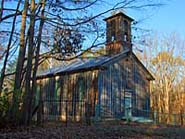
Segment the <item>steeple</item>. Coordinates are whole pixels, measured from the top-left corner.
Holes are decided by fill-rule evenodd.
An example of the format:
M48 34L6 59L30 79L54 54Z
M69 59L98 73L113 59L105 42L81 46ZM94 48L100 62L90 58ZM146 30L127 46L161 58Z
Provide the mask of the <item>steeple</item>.
M120 11L116 11L109 17L104 19L105 22L106 20L106 53L110 55L116 54L121 52L122 51L126 50L124 49L128 49L132 50L131 45L131 22L134 20L122 12Z

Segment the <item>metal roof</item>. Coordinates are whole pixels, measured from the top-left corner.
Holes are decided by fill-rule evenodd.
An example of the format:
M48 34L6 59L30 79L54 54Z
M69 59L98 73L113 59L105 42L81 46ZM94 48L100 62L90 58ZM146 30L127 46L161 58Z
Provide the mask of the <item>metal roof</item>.
M109 17L105 18L104 21L106 21L117 16L122 16L130 20L131 22L135 20L122 12L117 12L119 13L114 14Z
M56 75L63 74L61 73L65 74L77 72L84 70L88 70L97 69L103 67L107 62L112 61L112 60L117 58L129 52L129 50L126 50L119 54L112 56L102 56L90 58L85 59L79 58L78 58L74 61L68 64L63 64L57 67L54 67L44 71L41 71L41 72L37 74L37 79L41 78L50 77Z
M44 71L41 71L41 72L37 74L37 79L40 79L48 77L52 77L58 75L63 75L67 74L83 72L84 71L97 70L103 68L107 65L113 63L118 60L123 58L127 56L130 51L131 50L126 50L116 55L110 56L102 56L90 58L85 59L81 58L78 58L73 61L70 63L64 63L61 65L57 67L54 67ZM154 79L153 77L143 64L137 58L134 53L130 52L134 55L134 57L142 66L149 76L150 76L152 80Z

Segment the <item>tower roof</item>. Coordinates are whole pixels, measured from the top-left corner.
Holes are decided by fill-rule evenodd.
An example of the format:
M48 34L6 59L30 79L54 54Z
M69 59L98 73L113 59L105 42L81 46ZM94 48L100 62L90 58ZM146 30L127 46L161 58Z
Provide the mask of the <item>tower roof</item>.
M119 11L119 12L114 14L109 17L105 18L104 21L106 21L110 19L118 16L122 16L126 18L132 22L133 21L135 20L123 13L124 12Z

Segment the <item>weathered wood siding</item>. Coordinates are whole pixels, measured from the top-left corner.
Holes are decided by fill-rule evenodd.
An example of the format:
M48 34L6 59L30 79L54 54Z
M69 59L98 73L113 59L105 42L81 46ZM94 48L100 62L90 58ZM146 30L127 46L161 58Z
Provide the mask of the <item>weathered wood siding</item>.
M100 104L101 102L100 107L101 112L100 115L102 117L111 117L123 115L124 111L124 92L128 84L129 84L127 79L126 81L127 76L126 65L126 60L122 60L115 63L111 64L107 66L107 70L99 72L99 84Z
M143 115L139 115L139 110L148 110L149 108L149 82L147 78L145 76L146 74L142 68L135 60L130 54L127 58L123 59L111 64L107 65L107 69L103 71L100 71L98 76L99 96L99 100L100 112L99 116L104 117L119 117L124 116L125 93L127 92L131 93L132 99L132 112L133 116L141 116Z
M49 78L43 79L39 81L39 88L43 88L42 89L38 89L39 91L38 93L42 94L40 99L42 100L43 104L43 111L44 119L56 119L65 121L68 116L68 120L72 120L79 121L86 116L87 110L90 114L90 116L94 116L95 114L95 106L98 101L98 96L97 71L88 71L88 72L66 75Z
M78 121L82 119L87 116L96 117L121 117L125 115L125 94L131 94L132 102L132 116L146 116L141 112L144 110L149 110L150 103L149 100L149 81L146 76L146 72L143 68L131 54L126 57L113 62L106 65L105 69L101 70L96 70L79 73L64 75L59 76L50 78L43 79L39 81L39 91L41 95L40 101L41 99L43 103L43 113L46 119L50 119L57 118L64 121L67 120L66 118L73 120Z
M149 94L150 88L150 81L147 79L145 71L143 69L139 63L135 62L134 63L133 67L134 65L133 77L135 92L135 108L137 109L135 113L134 114L135 116L139 116L142 115L142 111L145 110L150 110L150 92Z

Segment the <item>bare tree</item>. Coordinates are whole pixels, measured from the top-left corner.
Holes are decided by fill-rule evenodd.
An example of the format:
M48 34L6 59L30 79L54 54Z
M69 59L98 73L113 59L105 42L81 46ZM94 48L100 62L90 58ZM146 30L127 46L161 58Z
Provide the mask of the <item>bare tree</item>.
M39 30L37 38L37 42L35 56L35 60L33 72L32 79L32 91L31 89L32 96L30 102L30 106L32 106L32 102L36 91L36 77L39 64L39 56L41 44L42 36L42 32L44 24L44 16L45 4L45 0L42 0L41 11L41 19L40 21ZM30 109L28 119L28 123L30 123L32 116L32 111L33 113L32 109Z
M163 114L163 117L160 117L160 120L167 122L167 123L171 121L170 114L174 113L179 114L182 110L182 106L184 106L185 105L183 100L184 94L183 86L185 77L183 71L184 73L185 67L185 61L182 56L182 50L184 47L184 40L180 39L181 38L173 33L172 34L168 34L160 39L158 35L153 37L145 39L145 46L148 47L144 50L146 51L141 58L146 64L147 62L148 67L153 74L155 78L155 80L152 84L151 101L151 105L152 109L158 111L158 112ZM169 116L164 116L165 113L169 115Z
M14 9L7 9L10 11L15 13L5 14L4 17L2 13L4 8L4 6L1 10L1 22L5 22L12 18L12 17L16 19L18 15L21 20L20 33L17 33L20 37L19 41L20 43L17 64L15 74L15 79L14 88L11 107L9 117L11 119L14 121L20 116L20 111L22 111L22 124L28 125L30 122L32 110L31 106L32 106L34 94L36 90L36 75L39 63L40 63L44 55L45 57L56 56L56 49L52 48L54 40L53 33L56 28L59 27L61 31L65 26L68 30L68 32L72 32L78 28L77 35L81 35L86 37L84 39L92 40L92 44L83 48L79 41L83 37L80 37L77 41L75 36L68 35L65 39L65 34L56 34L61 36L58 41L58 43L61 38L63 44L61 45L57 45L62 51L58 51L57 53L61 52L62 57L67 52L76 52L71 57L66 59L72 59L76 58L81 55L88 50L98 46L99 44L103 44L102 39L104 32L100 22L98 19L103 17L105 14L115 10L122 9L138 9L156 7L161 5L161 2L157 3L149 0L142 1L136 0L128 0L120 1L117 3L110 3L110 5L105 2L100 0L86 1L71 1L49 0L42 0L37 3L33 0L30 1L28 0L23 1L24 7L22 11L17 10L20 8ZM109 10L105 9L97 13L92 10L103 4L107 4ZM76 51L76 49L71 48L77 46L80 51ZM65 60L67 57L63 57L59 60ZM3 79L0 83L3 85ZM40 22L39 28L38 26L38 22ZM69 40L69 39L73 38L73 41ZM64 51L63 47L68 51ZM18 104L23 104L22 107ZM17 32L13 31L14 34ZM5 65L4 72L6 68Z
M6 53L4 61L3 67L1 71L0 84L0 95L1 97L1 93L2 91L3 85L5 74L6 66L8 61L9 53L12 42L12 40L15 28L15 24L17 16L18 10L20 6L21 0L19 0L17 6L14 18L12 23L12 27L9 40L8 43L7 50L6 48Z
M20 96L21 90L20 90L22 78L22 74L24 62L25 54L26 50L25 37L26 23L26 19L29 3L29 2L30 1L26 0L24 2L24 9L22 13L22 19L20 35L20 43L19 54L16 68L15 81L14 87L14 91L12 99L12 104L10 110L9 118L13 120L15 123L17 120L18 116L20 116L18 111L19 107L20 100Z
M22 117L21 119L23 124L26 125L30 124L29 123L29 114L31 113L31 109L32 95L33 97L31 83L32 67L32 58L34 50L34 35L35 19L35 12L36 10L35 0L31 0L30 7L30 23L28 33L29 36L28 41L28 49L27 64L26 68L25 83L25 91L23 104Z

